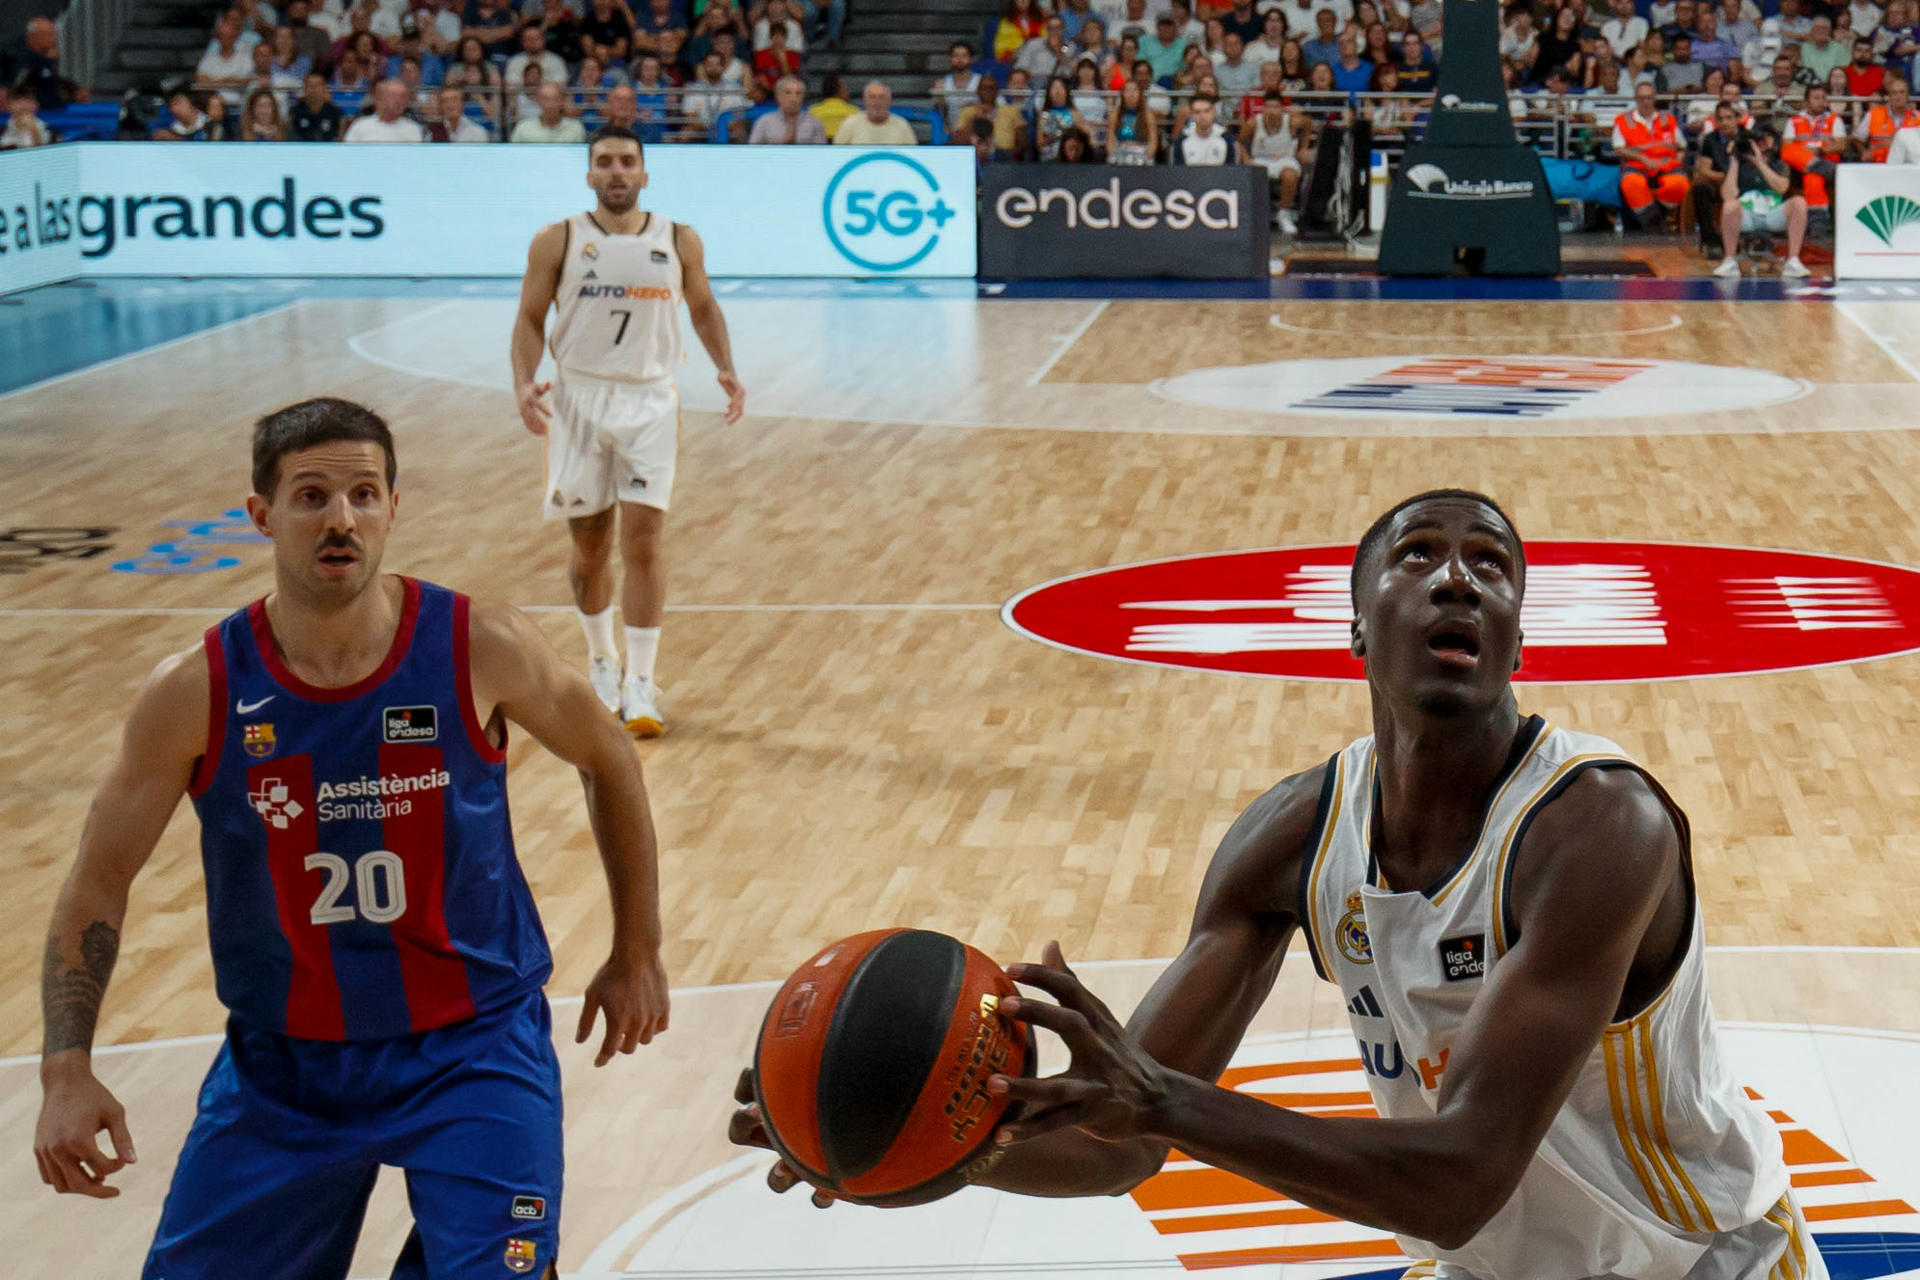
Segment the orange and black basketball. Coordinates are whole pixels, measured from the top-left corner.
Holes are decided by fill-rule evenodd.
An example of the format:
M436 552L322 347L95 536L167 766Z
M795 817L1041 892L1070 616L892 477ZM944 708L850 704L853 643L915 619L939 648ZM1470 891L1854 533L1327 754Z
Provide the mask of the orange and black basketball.
M986 955L946 935L923 930L891 929L858 934L834 943L804 963L778 992L764 1020L754 1060L758 1098L769 1137L783 1158L814 1185L852 1202L895 1208L939 1199L978 1177L998 1156L991 1137L1009 1104L985 1091L991 1075L1033 1075L1035 1058L1031 1029L1002 1017L997 1004L1016 990L1005 972Z

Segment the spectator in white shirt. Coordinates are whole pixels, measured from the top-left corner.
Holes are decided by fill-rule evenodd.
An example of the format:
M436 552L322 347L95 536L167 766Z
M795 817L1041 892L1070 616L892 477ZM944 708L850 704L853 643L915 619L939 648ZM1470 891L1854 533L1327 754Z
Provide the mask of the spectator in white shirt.
M587 137L581 121L564 114L565 97L562 84L557 82L543 82L537 91L538 115L519 121L510 138L511 143L584 143ZM352 140L350 129L348 141Z
M947 117L949 129L956 128L960 113L977 99L980 74L971 69L974 52L971 44L963 41L954 43L950 50L950 72L934 82L931 95L943 109Z
M215 31L215 46L198 61L195 84L199 87L218 89L233 107L239 107L244 86L255 76L255 64L251 50L240 47L241 21L238 15L230 11L220 19Z
M1612 15L1601 27L1602 35L1618 59L1624 60L1632 49L1638 47L1645 39L1649 30L1648 21L1635 13L1633 0L1613 0Z
M752 32L753 50L757 52L770 46L771 42L770 29L775 22L782 22L787 30L788 48L797 53L805 53L804 28L793 8L784 0L767 0L766 12L753 25Z
M1278 63L1287 40L1287 18L1282 10L1275 8L1265 11L1260 38L1246 46L1245 55L1249 61L1259 64L1271 62Z
M361 116L348 127L343 139L346 143L419 143L426 141L426 129L416 121L407 117L408 89L398 77L388 77L379 81L373 89L374 114Z
M720 55L722 66L720 82L743 93L752 78L752 68L736 55L737 39L732 30L719 30L710 37L710 53Z
M440 89L436 96L439 117L437 125L430 131L431 140L458 143L485 143L492 140L486 128L466 115L466 102L464 92L456 87Z
M718 47L716 39L716 47L709 50L694 78L688 81L683 99L683 110L688 121L682 137L691 141L704 141L714 120L723 112L748 105L748 101L737 85L729 83L725 75L726 59Z
M543 27L535 20L522 25L520 36L521 52L510 58L503 72L504 80L511 85L525 84L525 70L530 63L539 66L541 73L541 81L564 85L568 77L568 69L565 62L556 54L547 49Z
M1214 167L1235 163L1237 159L1237 138L1218 124L1217 103L1212 98L1196 96L1192 102L1188 127L1173 141L1172 162L1179 165Z
M1858 35L1870 36L1880 25L1884 17L1884 9L1872 0L1854 0L1848 7L1851 20L1851 29Z
M53 141L52 130L37 116L38 104L37 96L32 91L17 91L7 97L5 88L0 86L0 97L5 98L8 115L8 125L4 132L0 132L0 150L20 149L50 145Z
M778 110L760 116L755 122L748 139L749 144L762 145L779 144L824 145L828 143L824 127L817 117L803 109L805 90L804 83L794 76L785 76L776 83L774 93Z
M918 144L918 138L908 121L891 113L891 89L882 82L874 81L868 84L863 93L864 112L845 118L834 137L835 144L857 146L912 146Z
M1066 74L1073 62L1065 45L1064 21L1056 15L1048 19L1043 34L1029 39L1019 47L1013 58L1013 65L1027 71L1034 80L1040 81Z
M1892 164L1920 165L1920 127L1910 127L1895 131L1885 163Z

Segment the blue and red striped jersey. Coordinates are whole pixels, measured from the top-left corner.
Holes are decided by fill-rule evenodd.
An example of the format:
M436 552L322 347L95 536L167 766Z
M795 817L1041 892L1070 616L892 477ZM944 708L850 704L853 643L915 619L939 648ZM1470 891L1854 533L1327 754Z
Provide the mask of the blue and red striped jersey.
M544 984L551 957L511 836L504 751L488 741L473 704L468 657L468 599L445 588L404 578L404 609L390 652L377 670L351 687L321 688L300 681L280 660L263 601L232 614L205 634L212 690L207 752L195 771L190 792L201 823L211 945L219 998L236 1016L256 1028L314 1040L375 1040L454 1024Z

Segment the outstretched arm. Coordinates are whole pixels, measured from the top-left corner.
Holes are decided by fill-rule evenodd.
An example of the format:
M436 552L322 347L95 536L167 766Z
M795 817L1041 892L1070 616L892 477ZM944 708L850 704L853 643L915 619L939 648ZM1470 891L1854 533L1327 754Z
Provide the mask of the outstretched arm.
M209 709L209 683L203 650L197 647L163 661L134 700L119 754L91 804L76 860L57 902L47 939L43 976L43 1103L35 1135L35 1154L43 1181L58 1191L107 1198L120 1194L104 1180L135 1157L122 1106L91 1072L91 1050L99 1011L116 959L131 883L150 856L190 780L195 761L205 749ZM102 1128L109 1132L115 1154L110 1158L99 1151L95 1137Z
M589 820L608 880L613 920L611 954L588 986L575 1041L586 1041L599 1011L606 1012L606 1032L594 1065L605 1065L616 1052L629 1053L668 1028L669 1005L667 980L662 963L656 840L639 760L630 741L596 696L584 675L565 664L525 615L509 606L474 602L469 626L475 712L486 725L496 711L524 727L539 743L581 771Z
M705 266L703 241L692 228L683 224L676 224L674 230L683 272L683 290L694 329L717 370L717 380L729 396L725 419L728 425L738 421L744 411L746 393L734 370L726 321L713 292Z
M550 425L550 411L543 398L552 385L533 381L542 357L547 312L554 300L567 246L568 224L556 223L543 228L532 240L513 331L510 354L516 400L525 426L534 435L545 435Z
M1287 779L1258 799L1237 819L1220 844L1203 883L1187 944L1139 1005L1123 1037L1151 1062L1210 1081L1226 1068L1245 1031L1270 992L1295 927L1295 893L1300 855L1312 826L1324 768ZM980 1182L1022 1194L1057 1197L1123 1193L1160 1169L1170 1144L1154 1136L1129 1135L1124 1141L1063 1128L1043 1138L1010 1148ZM746 1076L729 1135L741 1145L768 1145ZM785 1191L799 1180L795 1171L777 1161L768 1178L775 1191ZM1020 981L1025 965L1009 971Z
M1061 1007L1023 997L1004 1012L1061 1033L1073 1051L1075 1068L1064 1076L1035 1081L995 1078L999 1090L1049 1110L1001 1133L1013 1142L1068 1126L1101 1136L1166 1143L1325 1212L1451 1248L1465 1244L1505 1204L1618 1007L1629 971L1656 912L1676 884L1679 838L1660 801L1637 775L1589 771L1532 825L1515 871L1514 906L1520 936L1474 1002L1458 1040L1445 1053L1435 1115L1410 1119L1338 1119L1309 1117L1144 1061L1110 1026L1111 1015L1061 967L1023 966L1015 978L1057 996Z

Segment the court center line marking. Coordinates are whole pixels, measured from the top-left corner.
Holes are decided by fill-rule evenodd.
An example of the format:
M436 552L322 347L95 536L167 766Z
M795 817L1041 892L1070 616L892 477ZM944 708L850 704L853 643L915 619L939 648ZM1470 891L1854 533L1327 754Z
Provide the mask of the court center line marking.
M1364 338L1372 340L1399 340L1429 343L1462 341L1489 342L1556 341L1645 336L1682 328L1682 317L1676 311L1662 324L1633 329L1609 331L1541 331L1532 333L1489 335L1384 334L1329 329L1295 325L1282 320L1278 315L1270 314L1268 323L1272 327L1307 336L1342 338Z
M665 607L668 612L691 613L864 613L932 611L941 612L1000 610L1003 603L949 603L878 602L874 603L804 603L670 604ZM204 607L122 607L0 608L0 618L6 618L224 616L234 611L227 607L208 606ZM522 605L521 612L544 614L573 613L575 607L562 605Z
M1088 331L1109 306L1112 299L1101 299L1085 318L1071 330L1058 338L1056 349L1026 381L1025 386L1032 387L1039 386L1058 362Z
M1862 318L1855 314L1851 302L1838 301L1833 304L1837 310L1865 336L1879 347L1891 360L1908 374L1916 383L1920 383L1920 370L1894 347L1890 339L1876 332Z
M445 381L485 390L512 390L489 383L484 383L444 373L429 372L389 359L371 353L361 345L363 339L382 334L389 330L405 327L411 329L420 321L442 311L470 300L466 298L451 298L430 305L409 315L391 320L351 335L346 342L348 350L363 359L391 370L413 376Z
M128 352L21 387L0 393L0 401L30 392L45 389L85 375L95 373L151 355L169 350L200 339L222 333L251 322L279 315L304 306L308 299L299 298L268 309L252 313L152 345Z

